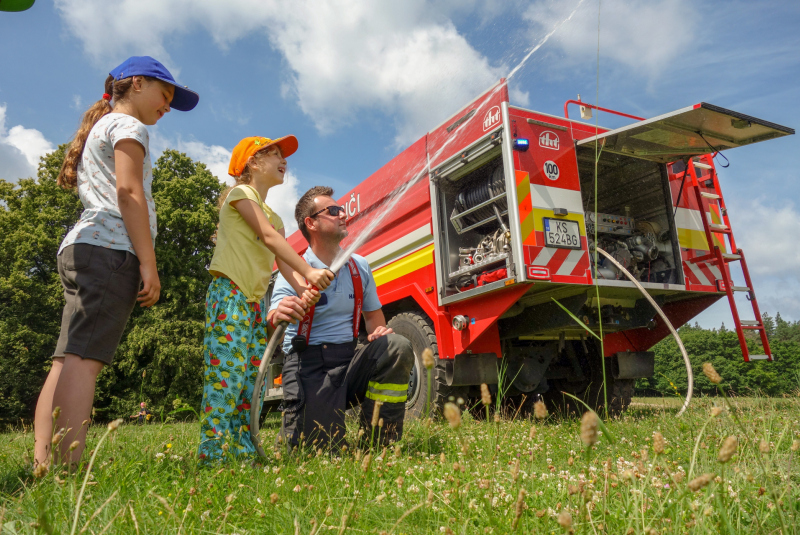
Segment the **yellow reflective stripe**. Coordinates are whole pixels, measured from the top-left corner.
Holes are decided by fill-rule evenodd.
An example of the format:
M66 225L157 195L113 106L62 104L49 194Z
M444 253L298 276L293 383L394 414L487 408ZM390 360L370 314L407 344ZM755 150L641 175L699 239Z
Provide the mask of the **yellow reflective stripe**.
M397 396L391 396L383 394L374 393L367 390L366 397L373 400L387 403L406 402L407 400L407 395Z
M371 381L368 384L369 387L378 390L406 391L408 388L408 384L383 384Z
M379 401L392 403L393 402L405 402L407 399L408 384L383 384L372 381L368 382L368 390L366 394L367 398Z
M377 287L425 267L433 263L433 253L434 246L432 244L420 250L398 260L388 265L373 272L373 277Z

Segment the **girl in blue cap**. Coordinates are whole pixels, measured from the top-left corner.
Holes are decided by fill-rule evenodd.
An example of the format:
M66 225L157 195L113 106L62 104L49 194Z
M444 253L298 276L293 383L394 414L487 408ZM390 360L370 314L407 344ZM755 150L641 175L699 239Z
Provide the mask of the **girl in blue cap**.
M156 212L151 190L152 176L147 125L153 125L172 109L188 111L196 106L200 96L177 83L167 69L153 58L142 56L128 59L112 71L105 82L105 93L84 114L79 128L66 153L57 184L67 188L77 188L84 210L78 222L65 237L58 251L58 270L64 289L65 305L62 316L61 331L53 357L53 364L39 397L35 414L35 464L49 464L51 443L54 429L60 436L60 452L53 452L53 461L77 463L82 453L92 406L97 375L106 364L110 364L135 303L147 308L158 301L160 290L154 247L156 232Z

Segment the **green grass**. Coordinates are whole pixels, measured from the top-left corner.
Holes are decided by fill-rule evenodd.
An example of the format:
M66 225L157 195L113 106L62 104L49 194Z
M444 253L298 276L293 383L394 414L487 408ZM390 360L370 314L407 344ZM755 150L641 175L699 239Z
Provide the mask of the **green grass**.
M710 417L711 406L724 404L723 398L696 398L686 416L675 418L677 407L668 400L639 398L623 417L606 422L614 443L604 437L588 450L580 440L580 420L554 417L534 424L529 420L475 421L465 414L461 429L453 430L444 422L409 422L400 450L377 451L365 471L361 454L349 451L341 459L309 451L276 460L273 451L263 465L235 460L217 468L198 468L195 457L200 432L198 423L126 425L108 436L98 453L78 514L77 533L314 533L450 533L564 533L557 516L568 510L575 533L766 533L797 533L800 519L800 453L790 448L800 437L800 399L736 399L733 411ZM32 433L16 430L4 434L0 463L0 533L70 533L83 477L55 471L38 480L31 475L26 459L32 448ZM720 445L729 434L738 436L739 450L726 465L717 460ZM688 481L706 472L717 477L696 493L687 489ZM92 427L86 457L106 430L105 425ZM655 430L666 437L665 453L656 455L652 445ZM279 428L274 418L262 428L270 445ZM762 439L769 443L769 453L758 452ZM520 508L516 504L521 489L526 491ZM351 425L349 439L354 443L356 429ZM521 512L516 529L512 528L517 511Z

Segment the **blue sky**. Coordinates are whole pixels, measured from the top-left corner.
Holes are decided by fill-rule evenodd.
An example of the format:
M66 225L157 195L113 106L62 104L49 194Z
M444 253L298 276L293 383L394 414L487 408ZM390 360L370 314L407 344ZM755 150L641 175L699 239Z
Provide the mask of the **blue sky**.
M223 180L231 149L242 136L259 135L275 137L291 133L299 137L300 149L289 161L291 175L286 185L271 191L269 201L288 223L298 193L313 185L328 184L343 194L511 69L558 24L564 23L515 75L511 85L513 103L560 116L564 102L580 93L585 100L647 118L703 101L795 128L800 127L800 31L800 3L784 1L714 1L666 0L636 1L604 0L600 6L599 89L597 84L598 0L569 1L467 0L407 0L400 2L341 0L298 0L290 2L251 0L38 0L29 12L0 14L0 178L10 180L33 175L39 156L71 138L82 112L102 94L106 73L129 55L151 54L167 65L179 81L200 92L200 104L192 113L172 112L150 131L153 154L174 147L205 163ZM737 240L746 251L762 310L800 320L800 202L800 138L793 136L727 152L731 167L719 171ZM727 303L718 303L699 318L702 326L732 325ZM624 123L601 115L601 125L613 127Z

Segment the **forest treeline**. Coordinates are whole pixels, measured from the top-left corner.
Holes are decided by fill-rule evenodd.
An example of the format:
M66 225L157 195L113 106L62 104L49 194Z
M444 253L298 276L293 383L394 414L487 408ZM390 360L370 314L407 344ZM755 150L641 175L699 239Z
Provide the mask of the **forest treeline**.
M136 308L129 322L112 365L105 368L98 379L95 406L97 418L106 419L135 412L140 401L147 401L157 414L169 412L176 402L198 408L200 402L203 367L204 300L210 276L206 270L213 252L212 238L218 221L217 202L222 186L204 165L176 151L166 150L153 166L153 193L157 209L159 232L155 246L162 288L160 301L150 309ZM37 396L51 363L51 358L59 333L63 296L56 265L56 253L65 234L76 222L83 208L76 194L55 185L64 155L64 146L42 158L36 179L30 178L12 182L0 180L0 356L0 422L15 422L31 418ZM735 332L724 329L709 330L694 326L684 326L679 330L692 359L697 393L715 392L699 369L704 361L711 361L737 394L796 395L800 384L800 323L764 316L777 362L743 363ZM676 345L671 338L656 345L656 376L637 382L638 392L670 396L684 393L687 387L685 367Z

